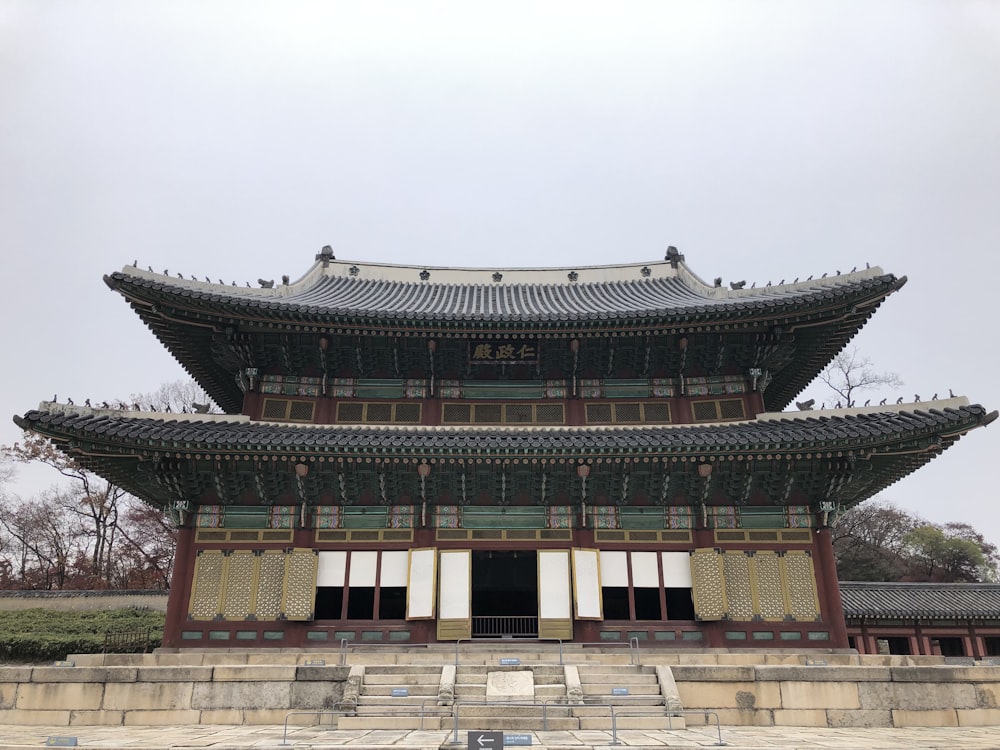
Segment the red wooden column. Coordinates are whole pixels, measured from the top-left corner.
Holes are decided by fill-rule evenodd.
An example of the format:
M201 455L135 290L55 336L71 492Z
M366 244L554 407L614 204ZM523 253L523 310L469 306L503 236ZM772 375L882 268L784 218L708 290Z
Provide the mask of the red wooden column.
M816 531L816 540L815 547L817 559L817 573L820 579L823 592L822 609L825 615L825 620L830 624L832 647L837 648L844 648L848 647L847 631L836 568L836 562L832 546L832 536L829 528L821 528Z
M169 592L162 645L169 648L181 647L181 631L187 616L187 604L190 596L193 574L193 550L195 529L181 526L177 531L176 553Z

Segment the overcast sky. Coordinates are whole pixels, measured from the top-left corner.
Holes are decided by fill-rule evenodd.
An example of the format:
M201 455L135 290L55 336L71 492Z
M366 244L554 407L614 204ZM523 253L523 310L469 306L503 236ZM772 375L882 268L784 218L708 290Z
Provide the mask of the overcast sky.
M959 394L992 410L999 407L997 326L1000 267L1000 3L947 0L764 2L241 2L0 0L0 240L3 244L1 443L21 438L10 418L53 396L117 400L185 375L102 276L130 263L237 283L304 274L322 245L332 244L338 258L438 266L572 266L662 259L667 245L676 245L699 276L763 284L873 264L909 279L855 339L862 352L906 382L891 398ZM995 462L1000 456L1000 424L975 431L925 468L880 495L935 522L970 522L1000 544ZM27 496L52 482L50 475L22 470L13 491ZM818 387L802 395L831 400Z

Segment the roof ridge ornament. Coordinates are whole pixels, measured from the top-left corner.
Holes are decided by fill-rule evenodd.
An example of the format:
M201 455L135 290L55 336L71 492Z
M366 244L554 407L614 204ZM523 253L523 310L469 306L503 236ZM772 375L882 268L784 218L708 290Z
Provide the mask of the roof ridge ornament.
M315 257L315 261L321 261L324 268L328 267L330 261L335 260L335 256L332 249L332 246L328 245L324 245L319 253Z
M684 261L684 255L680 253L676 247L671 245L667 249L665 259L670 262L672 269L677 269L679 262Z

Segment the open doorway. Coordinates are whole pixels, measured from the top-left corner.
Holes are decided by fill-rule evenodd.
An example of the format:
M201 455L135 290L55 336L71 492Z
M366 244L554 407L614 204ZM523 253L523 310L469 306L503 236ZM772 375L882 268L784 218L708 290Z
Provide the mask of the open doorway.
M538 637L538 586L537 555L536 551L472 551L472 637Z

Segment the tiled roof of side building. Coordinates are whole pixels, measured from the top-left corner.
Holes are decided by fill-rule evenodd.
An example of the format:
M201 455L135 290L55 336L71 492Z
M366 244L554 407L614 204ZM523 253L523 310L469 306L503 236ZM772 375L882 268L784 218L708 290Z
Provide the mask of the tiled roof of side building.
M1000 583L936 583L858 582L841 581L840 586L845 616L849 618L978 618L1000 620Z
M298 281L265 288L248 288L176 278L129 267L105 277L106 284L129 297L141 298L150 294L182 297L203 306L249 311L273 317L412 319L443 321L543 322L548 321L597 321L621 318L642 319L692 316L722 317L741 312L772 314L794 306L822 303L848 295L869 295L880 300L906 282L877 268L789 284L736 289L707 285L680 261L564 269L437 269L335 261L317 264Z

